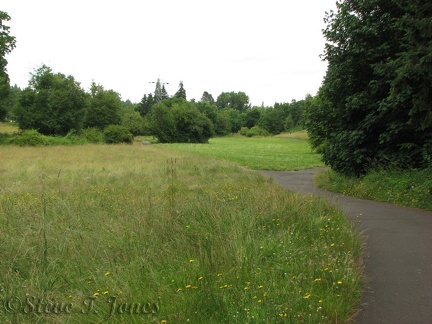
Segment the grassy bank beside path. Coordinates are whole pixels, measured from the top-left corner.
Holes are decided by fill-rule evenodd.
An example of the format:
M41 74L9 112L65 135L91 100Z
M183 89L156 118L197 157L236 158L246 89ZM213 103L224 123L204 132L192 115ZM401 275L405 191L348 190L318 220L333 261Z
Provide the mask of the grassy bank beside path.
M340 193L351 196L378 201L392 203L398 205L432 210L432 168L427 169L399 170L398 169L382 170L373 170L361 178L349 177L339 174L331 170L321 172L316 176L315 181L318 187L331 191Z

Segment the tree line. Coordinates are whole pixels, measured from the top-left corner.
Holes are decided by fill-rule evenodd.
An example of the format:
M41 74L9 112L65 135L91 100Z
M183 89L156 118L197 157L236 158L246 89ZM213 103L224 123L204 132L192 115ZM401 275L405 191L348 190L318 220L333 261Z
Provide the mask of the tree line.
M14 86L12 91L16 97L7 115L17 123L21 129L36 129L43 135L65 135L72 131L79 132L83 129L90 128L104 129L110 125L122 125L134 135L152 135L158 138L160 142L207 142L212 136L222 136L238 132L242 128L262 130L259 134L277 134L301 126L304 107L312 98L288 103L277 103L272 107L251 107L248 96L243 92L222 92L215 101L212 95L205 91L199 101L187 99L183 82L180 82L178 91L171 97L158 79L153 93L146 94L139 103L123 102L119 94L112 90L107 90L101 85L93 82L88 92L84 91L73 77L54 72L45 65L36 70L29 82L29 86L22 91Z
M173 96L169 96L163 84L158 79L153 93L145 94L139 103L133 103L128 100L123 102L120 95L113 90L107 90L101 84L92 83L89 90L85 91L73 76L55 72L44 64L32 73L27 87L23 90L15 86L10 87L6 68L7 62L4 56L11 52L15 46L15 37L9 35L9 28L3 22L11 19L6 13L0 12L1 25L3 32L0 37L1 42L0 107L0 120L11 120L16 122L22 130L33 129L44 135L65 135L71 132L80 132L84 129L93 128L102 130L111 125L121 125L134 135L154 135L162 142L206 142L211 136L221 136L237 132L241 129L256 129L247 134L275 134L299 127L302 123L303 110L310 100L293 101L289 103L277 103L272 107L251 107L248 96L243 92L223 92L215 100L211 94L204 90L201 100L187 100L185 87L181 80L178 90Z

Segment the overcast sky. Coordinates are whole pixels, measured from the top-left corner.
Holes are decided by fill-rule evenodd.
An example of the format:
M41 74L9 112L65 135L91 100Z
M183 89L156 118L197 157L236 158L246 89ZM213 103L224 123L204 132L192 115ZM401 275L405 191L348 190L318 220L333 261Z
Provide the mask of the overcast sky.
M22 88L27 87L30 73L44 63L54 71L73 76L86 91L93 81L119 93L123 100L140 101L143 95L154 91L154 84L149 83L159 78L165 83L169 96L177 91L179 82L183 81L188 99L200 99L205 90L216 98L221 92L242 91L248 95L253 105L272 105L276 102L289 102L293 99L301 100L309 93L315 96L325 74L327 66L318 56L323 52L325 42L321 31L325 26L323 20L325 12L336 8L335 0L268 0L264 1L238 0L219 0L215 1L197 0L124 0L120 1L100 0L78 0L70 1L48 0L1 0L0 10L8 13L11 18L6 24L11 27L10 34L16 37L16 48L7 56L8 64L7 68L12 83Z

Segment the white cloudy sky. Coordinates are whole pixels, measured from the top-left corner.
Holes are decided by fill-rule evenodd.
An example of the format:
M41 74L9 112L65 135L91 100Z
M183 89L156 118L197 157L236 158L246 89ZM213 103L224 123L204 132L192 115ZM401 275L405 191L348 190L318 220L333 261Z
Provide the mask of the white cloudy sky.
M166 88L171 96L177 91L179 82L183 81L189 99L200 99L204 91L211 93L215 99L221 92L242 91L248 95L253 105L272 105L276 102L286 102L303 99L307 93L315 95L325 74L327 64L318 57L324 50L324 39L321 31L325 26L323 20L325 12L335 8L335 0L268 0L264 1L244 0L139 0L78 0L70 1L48 0L1 0L0 10L8 13L12 19L7 23L11 28L10 32L17 40L16 48L7 56L8 64L7 68L12 83L24 88L28 85L29 74L42 64L46 64L56 72L74 76L87 91L92 80L121 94L123 100L129 99L133 102L139 102L143 95L152 92L157 78L169 83Z

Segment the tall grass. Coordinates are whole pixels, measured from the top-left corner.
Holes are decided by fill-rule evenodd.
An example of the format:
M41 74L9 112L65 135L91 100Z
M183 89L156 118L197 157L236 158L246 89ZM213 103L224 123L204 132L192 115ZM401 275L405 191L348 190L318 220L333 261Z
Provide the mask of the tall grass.
M413 169L409 170L391 169L387 169L373 170L361 178L347 177L330 170L317 174L315 181L318 186L327 190L361 198L393 203L399 205L432 210L432 168L426 169Z
M1 321L7 323L93 323L105 321L135 323L336 323L349 319L359 300L361 288L360 241L341 212L326 201L285 191L274 183L253 172L243 171L233 164L191 154L168 150L163 146L129 145L90 145L70 147L0 147L2 162L0 169L2 184L0 192L0 277Z

